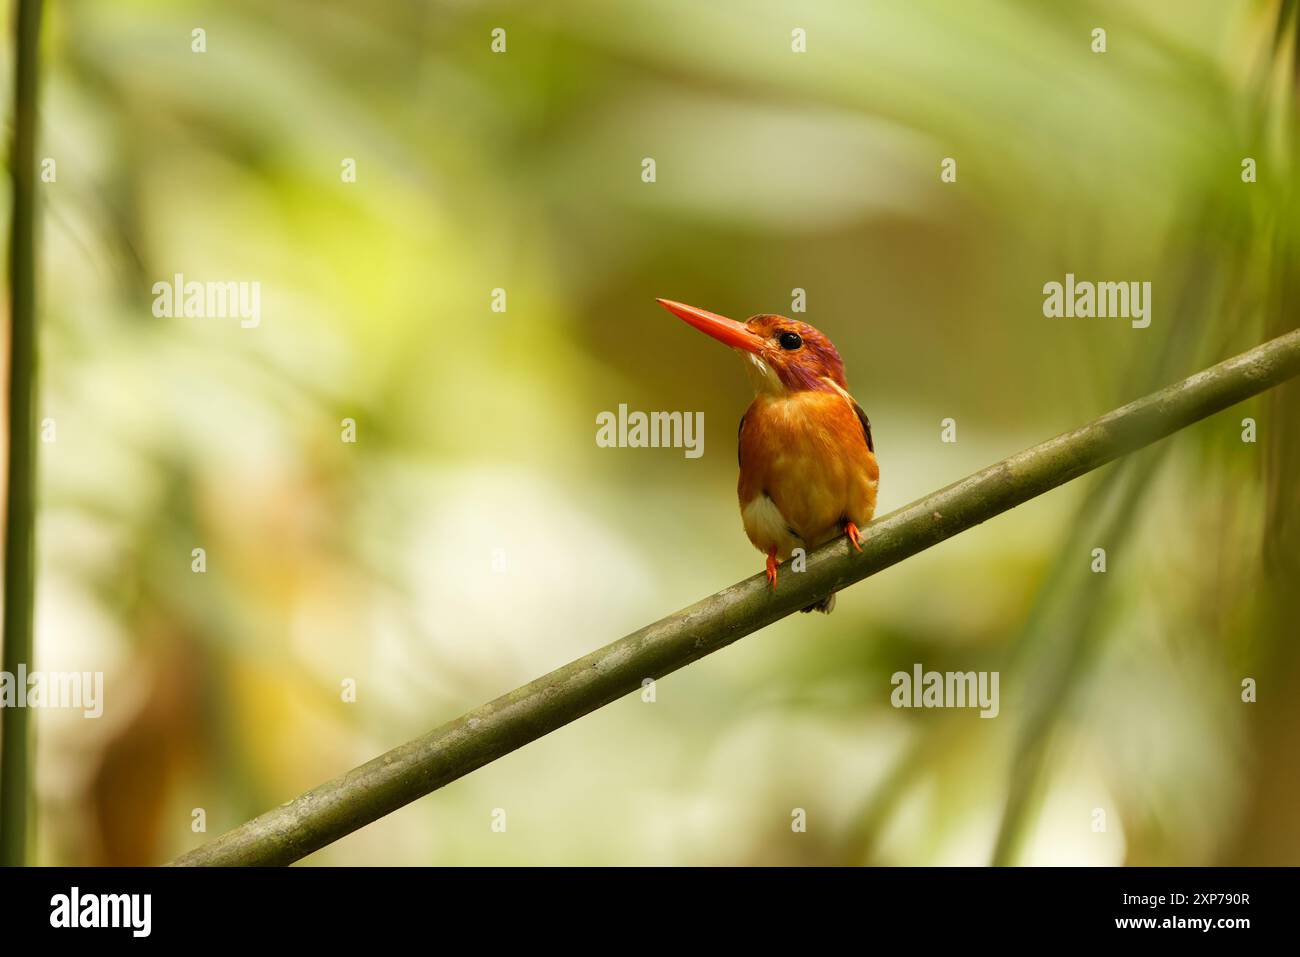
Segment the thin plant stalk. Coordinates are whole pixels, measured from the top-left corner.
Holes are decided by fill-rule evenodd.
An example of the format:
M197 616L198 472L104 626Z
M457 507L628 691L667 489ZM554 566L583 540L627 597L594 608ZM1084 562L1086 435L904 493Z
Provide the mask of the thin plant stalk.
M11 164L13 208L10 241L10 341L9 360L7 492L4 549L3 618L3 670L12 675L31 666L33 642L35 478L36 474L34 399L36 389L35 220L38 53L42 0L17 0L13 130ZM0 713L0 864L17 867L26 863L29 840L29 817L33 803L32 734L29 709L9 708Z

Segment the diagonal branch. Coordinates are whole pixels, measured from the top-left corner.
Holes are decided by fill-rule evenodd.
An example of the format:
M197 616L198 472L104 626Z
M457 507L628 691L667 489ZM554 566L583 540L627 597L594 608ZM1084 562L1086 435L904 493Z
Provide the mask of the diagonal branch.
M806 573L781 575L779 590L773 595L762 573L740 582L548 674L245 823L175 861L180 865L273 865L290 863L465 775L641 687L643 679L664 676L822 598L1103 465L1300 374L1300 330L1295 330L989 467L871 523L860 555L852 552L846 538L828 544L808 556Z

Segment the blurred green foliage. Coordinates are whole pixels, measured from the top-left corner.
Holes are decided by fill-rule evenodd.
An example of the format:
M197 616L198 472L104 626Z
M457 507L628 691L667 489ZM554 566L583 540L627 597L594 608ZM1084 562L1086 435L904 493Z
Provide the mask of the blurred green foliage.
M57 441L42 446L38 658L42 667L107 672L106 716L94 723L54 710L38 715L41 862L157 863L431 726L761 567L734 507L734 430L749 389L737 362L653 305L663 295L734 316L789 311L793 288L844 356L851 388L872 417L882 472L880 513L1295 324L1297 283L1295 3L1181 2L689 2L90 2L49 4L41 152L58 160L43 230L43 414L57 421ZM1158 864L1295 863L1300 859L1300 673L1296 659L1300 398L1294 385L1188 429L1158 449L1040 499L842 594L833 617L798 616L660 683L655 704L623 700L317 854L315 863L988 863ZM1001 670L1002 715L891 709L889 676L918 662L933 670ZM1064 276L1153 282L1153 324L1043 318L1042 286ZM632 408L705 411L705 454L596 447L594 416L623 402ZM262 323L153 317L151 285L175 275L262 283ZM958 160L958 182L940 183L941 158ZM1240 441L1244 416L1258 419L1259 443ZM1240 702L1245 676L1259 681L1258 704ZM1089 571L1094 547L1108 549L1106 575ZM1258 183L1241 182L1242 157L1258 160ZM945 417L958 420L958 443L938 441ZM791 809L807 810L808 833L791 833ZM493 808L508 810L508 833L490 831ZM356 419L358 442L340 442L342 419ZM490 52L494 27L507 30L507 53ZM791 52L793 28L807 30L807 53ZM1093 28L1107 30L1107 53L1091 52ZM191 831L193 808L204 808L208 835ZM490 310L492 289L507 290L507 312Z

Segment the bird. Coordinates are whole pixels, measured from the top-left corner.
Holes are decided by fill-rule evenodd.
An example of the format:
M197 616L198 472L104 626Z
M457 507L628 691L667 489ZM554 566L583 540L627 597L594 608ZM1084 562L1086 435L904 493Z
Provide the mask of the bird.
M667 299L656 299L667 311L742 355L756 394L738 426L738 496L743 526L751 543L766 556L766 577L775 592L778 564L788 560L796 549L810 550L844 534L858 552L876 505L879 476L870 419L848 390L843 362L833 343L813 325L780 315L759 313L742 323L702 309ZM834 593L803 610L830 613L836 599Z

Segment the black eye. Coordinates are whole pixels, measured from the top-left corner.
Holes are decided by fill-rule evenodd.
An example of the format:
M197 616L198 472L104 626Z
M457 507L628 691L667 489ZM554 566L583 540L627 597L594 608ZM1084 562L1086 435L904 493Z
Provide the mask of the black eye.
M783 349L791 351L799 349L802 345L802 338L796 333L787 331L779 334L778 339L779 343Z

